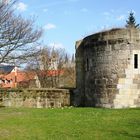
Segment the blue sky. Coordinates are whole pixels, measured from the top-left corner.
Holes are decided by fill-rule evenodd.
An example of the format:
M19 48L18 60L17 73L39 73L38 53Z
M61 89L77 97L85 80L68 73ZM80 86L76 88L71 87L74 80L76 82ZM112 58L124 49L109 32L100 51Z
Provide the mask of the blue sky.
M36 20L35 24L38 26L43 28L44 32L44 33L41 39L41 43L51 46L66 48L64 49L71 54L74 53L75 49L75 41L80 39L88 35L108 28L117 27L123 27L128 16L128 12L132 10L134 11L136 19L137 22L140 23L140 14L139 9L140 1L138 0L19 0L16 6L17 11L22 15L27 18L29 18L34 16Z

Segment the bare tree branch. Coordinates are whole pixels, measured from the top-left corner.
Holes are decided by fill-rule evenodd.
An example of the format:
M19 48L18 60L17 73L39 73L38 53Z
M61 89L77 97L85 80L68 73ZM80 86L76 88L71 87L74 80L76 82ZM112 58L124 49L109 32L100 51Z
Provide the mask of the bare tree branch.
M6 62L12 59L23 58L23 54L26 54L24 58L27 57L27 53L23 53L26 51L27 52L30 48L31 45L28 44L32 44L39 40L42 34L42 30L38 29L34 29L34 20L31 19L27 20L24 19L19 15L14 14L13 5L15 4L15 0L13 3L6 4L4 3L0 3L0 63L5 62ZM18 49L22 50L22 55L17 53L16 56L11 56L13 51L18 51ZM31 56L31 54L28 55Z

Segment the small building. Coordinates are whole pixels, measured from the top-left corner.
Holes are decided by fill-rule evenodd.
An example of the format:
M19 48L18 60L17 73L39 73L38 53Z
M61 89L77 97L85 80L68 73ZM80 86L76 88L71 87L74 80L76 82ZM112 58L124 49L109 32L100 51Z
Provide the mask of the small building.
M77 85L75 97L75 105L78 106L102 107L113 108L138 107L140 107L140 30L132 28L117 28L101 32L88 36L81 40L76 42L76 85Z
M35 78L36 73L34 72L27 72L19 70L17 67L9 65L0 65L0 87L3 88L10 88L25 87L29 87L31 84L32 82L32 87L34 82L34 86L36 86L35 83L36 79Z
M0 65L0 87L3 88L46 88L59 86L60 83L62 83L58 81L61 80L61 76L65 73L64 72L63 70L43 70L31 71L27 71L19 70L17 67L9 65Z

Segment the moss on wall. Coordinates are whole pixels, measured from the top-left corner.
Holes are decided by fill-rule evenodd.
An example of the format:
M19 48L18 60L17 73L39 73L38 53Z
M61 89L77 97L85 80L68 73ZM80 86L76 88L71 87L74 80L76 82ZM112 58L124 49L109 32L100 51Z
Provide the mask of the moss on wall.
M60 107L69 106L70 104L70 94L69 90L65 89L25 89L27 90L21 89L13 89L7 90L1 89L0 92L0 100L1 106L10 107L26 107L43 108L56 107Z

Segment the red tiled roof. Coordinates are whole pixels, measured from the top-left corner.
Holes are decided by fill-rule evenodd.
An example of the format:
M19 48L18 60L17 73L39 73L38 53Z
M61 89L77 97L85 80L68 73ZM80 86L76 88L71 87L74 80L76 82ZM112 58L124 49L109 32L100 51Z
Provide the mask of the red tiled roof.
M26 72L22 71L12 72L8 74L1 74L0 77L1 80L5 80L6 81L0 84L2 86L0 87L7 88L13 88L17 86L14 84L24 82L29 82L31 80L35 79L35 77L36 75L41 76L54 76L63 75L64 73L64 71L62 70L50 70L48 71L43 71L33 72L35 71L28 72L30 71Z
M37 74L40 76L54 76L63 75L64 74L64 70L42 70L44 71L39 71Z
M34 79L34 78L36 74L32 72L18 72L20 71L16 72L18 73L12 72L4 76L4 78L9 80L12 79L14 80L15 77L17 77L16 81L18 82L23 81L27 81L33 79Z
M34 79L36 74L33 72L27 72L17 71L19 72L14 73L16 72L12 72L6 75L3 74L3 76L1 73L0 78L6 81L4 82L6 83L1 83L1 86L4 88L11 88L15 87L15 84L18 83L22 82L23 80L24 82Z

